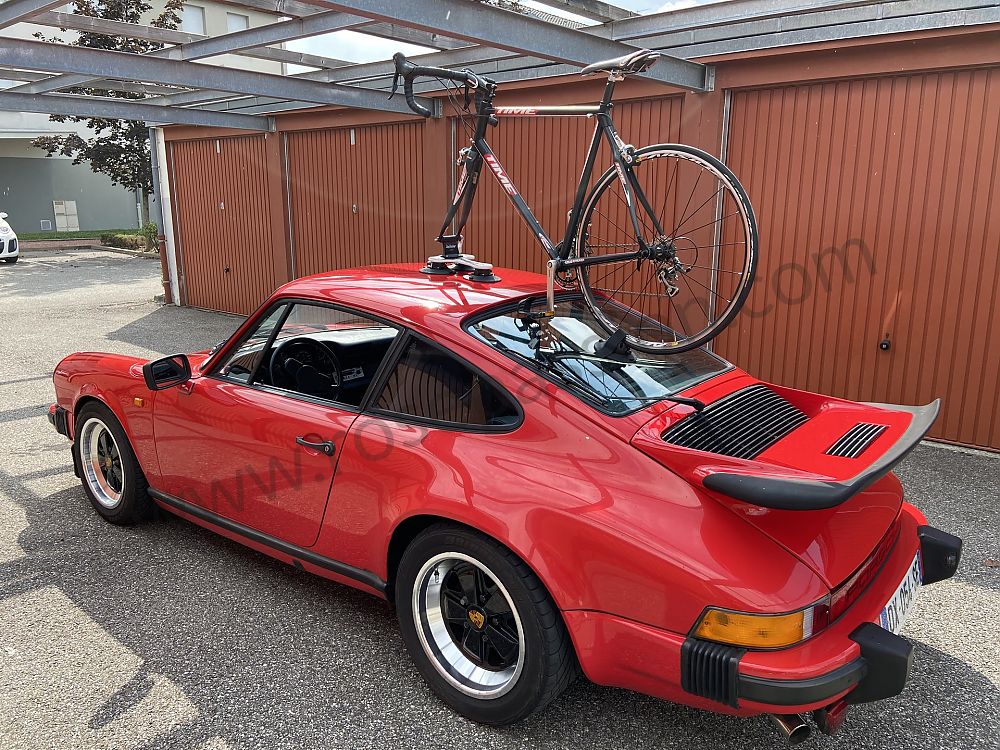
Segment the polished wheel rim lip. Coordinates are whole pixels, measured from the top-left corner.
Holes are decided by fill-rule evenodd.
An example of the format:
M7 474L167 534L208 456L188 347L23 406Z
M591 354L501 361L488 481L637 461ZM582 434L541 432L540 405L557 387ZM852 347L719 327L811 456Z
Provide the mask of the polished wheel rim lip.
M411 605L418 637L425 652L436 670L452 686L467 695L481 699L495 699L511 691L523 671L525 655L523 629L521 619L509 593L497 576L481 562L465 554L457 552L446 552L433 556L422 566L414 584ZM498 587L494 596L503 596L517 626L518 642L518 655L515 663L499 671L491 670L477 664L468 657L452 635L445 617L442 586L452 568L461 563L469 564L483 573Z
M80 456L85 482L99 503L107 509L114 509L120 504L124 490L124 475L119 447L112 433L100 418L92 417L85 422L79 434Z

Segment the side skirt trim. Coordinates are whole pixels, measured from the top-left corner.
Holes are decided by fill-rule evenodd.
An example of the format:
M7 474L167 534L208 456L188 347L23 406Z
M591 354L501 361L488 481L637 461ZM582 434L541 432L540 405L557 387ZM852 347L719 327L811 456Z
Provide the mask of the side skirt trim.
M157 501L218 527L237 534L256 543L261 544L293 557L297 561L302 561L340 575L360 582L384 595L387 590L387 583L372 572L320 555L267 534L160 491L150 488L147 492Z

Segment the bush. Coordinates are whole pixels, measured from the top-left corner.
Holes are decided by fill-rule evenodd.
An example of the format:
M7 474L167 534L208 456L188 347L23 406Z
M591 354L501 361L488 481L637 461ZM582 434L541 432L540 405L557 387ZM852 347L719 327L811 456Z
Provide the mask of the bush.
M85 239L97 241L101 234L126 234L133 233L138 230L132 229L122 229L112 228L89 230L84 230L72 232L49 231L41 232L22 232L15 226L19 239L26 241L62 240L81 239Z
M142 251L146 250L146 241L145 237L139 234L110 233L100 234L100 244L109 247L113 247L137 251Z
M158 241L159 231L157 225L153 222L148 222L141 228L141 233L145 243L145 247L148 252L158 252L159 248Z

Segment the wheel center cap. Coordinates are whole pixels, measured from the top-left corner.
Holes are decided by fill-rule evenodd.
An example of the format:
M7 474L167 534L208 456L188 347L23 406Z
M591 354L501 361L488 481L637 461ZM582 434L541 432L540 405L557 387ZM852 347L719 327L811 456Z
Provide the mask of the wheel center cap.
M473 608L468 610L467 615L468 620L476 630L482 630L486 621L485 613L478 609Z

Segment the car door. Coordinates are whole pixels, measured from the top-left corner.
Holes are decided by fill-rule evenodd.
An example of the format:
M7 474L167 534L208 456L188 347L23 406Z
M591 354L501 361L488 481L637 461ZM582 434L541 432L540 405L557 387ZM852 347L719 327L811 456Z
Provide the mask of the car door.
M368 343L374 334L358 335L369 327L390 331L379 338L387 348L396 330L363 316L322 305L284 302L261 314L258 322L241 341L229 349L212 371L179 387L158 393L154 408L154 428L163 492L266 534L305 548L316 542L344 438L358 414L359 389L337 388L337 393L325 394L321 362L311 363L315 372L302 386L282 370L270 367L290 346L299 346L298 358L306 359L303 341L329 349L339 336ZM380 363L365 363L369 372ZM296 370L305 370L303 363L296 360ZM357 376L354 364L347 376Z

